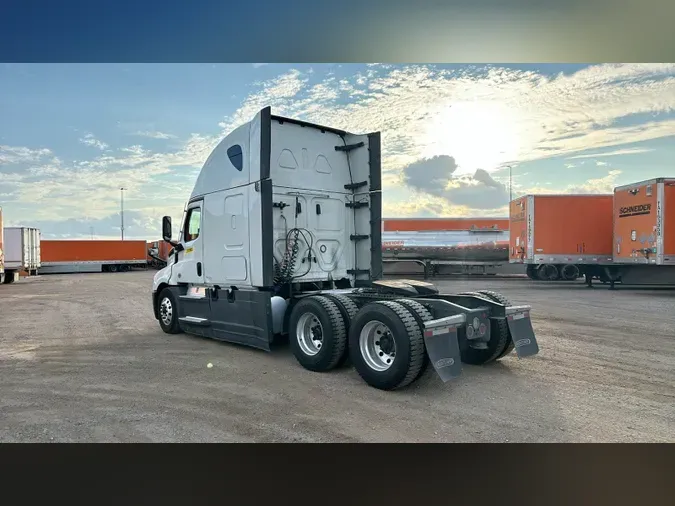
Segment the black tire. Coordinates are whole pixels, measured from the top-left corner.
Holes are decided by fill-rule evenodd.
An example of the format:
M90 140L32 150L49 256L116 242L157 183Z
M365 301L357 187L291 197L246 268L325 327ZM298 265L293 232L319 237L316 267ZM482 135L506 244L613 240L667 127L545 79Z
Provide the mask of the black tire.
M394 301L401 304L409 309L417 321L423 336L424 333L424 323L433 319L433 316L427 308L419 302L411 299L398 299ZM423 376L429 364L429 356L425 352L422 366L415 380L416 380Z
M170 334L178 334L182 332L178 319L178 308L177 299L173 291L169 288L164 288L160 293L158 297L158 318L160 326L165 333ZM170 311L170 317L166 314Z
M540 280L547 281L557 281L560 277L560 273L557 267L553 264L543 264L538 268L537 272L537 276Z
M352 323L349 334L349 351L351 360L358 373L365 382L371 386L383 390L390 390L399 389L409 385L418 377L424 361L425 352L423 336L416 319L411 311L401 304L391 301L377 301L365 305L359 312ZM360 335L365 326L375 320L386 325L391 332L391 336L396 346L395 356L390 366L381 372L370 367L364 358L360 346Z
M325 296L312 296L301 299L292 310L289 321L289 340L292 351L297 361L306 369L316 372L324 372L334 369L343 357L347 346L347 332L344 318L336 302ZM314 355L309 353L307 345L314 347L314 343L300 344L307 342L307 336L303 338L299 333L298 325L305 326L304 315L308 315L308 326L312 316L321 326L312 325L310 329L312 333L320 332L321 340Z
M325 296L336 302L344 319L346 332L348 334L351 322L358 312L359 311L359 307L356 302L346 295L336 294L328 294ZM344 350L335 367L342 367L349 359L348 347L346 345Z
M528 264L526 268L526 274L528 278L535 281L539 280L538 276L537 275L537 266L533 264Z
M117 272L118 270L118 266L116 265L109 265L108 268L108 272Z
M506 345L503 350L494 360L498 360L506 356L512 352L514 348L514 344L508 327L508 323L504 320L491 320L491 334L494 332L505 333L507 337L506 341ZM494 301L503 305L508 306L512 305L510 301L504 296L498 292L486 290L479 290L478 293L480 293Z
M579 269L577 265L573 264L565 264L560 271L560 275L563 280L568 281L574 281L579 278L581 274Z
M467 346L460 346L462 362L472 365L484 365L494 361L510 352L509 347L509 342L512 342L508 329L508 325L505 320L496 320L490 319L490 340L488 341L486 349L478 349ZM499 293L487 290L479 290L475 292L463 292L459 295L476 296L486 298L502 304L510 305L509 301Z

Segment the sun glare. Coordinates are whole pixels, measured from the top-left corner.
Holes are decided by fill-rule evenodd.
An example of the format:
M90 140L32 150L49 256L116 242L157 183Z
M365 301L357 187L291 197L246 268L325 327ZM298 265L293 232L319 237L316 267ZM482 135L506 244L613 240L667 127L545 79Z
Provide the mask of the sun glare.
M459 167L456 174L471 174L478 168L490 171L509 161L516 159L519 148L517 129L517 114L499 102L479 101L475 102L457 102L446 106L430 124L423 142L425 146L424 156L429 157L441 155L453 156Z

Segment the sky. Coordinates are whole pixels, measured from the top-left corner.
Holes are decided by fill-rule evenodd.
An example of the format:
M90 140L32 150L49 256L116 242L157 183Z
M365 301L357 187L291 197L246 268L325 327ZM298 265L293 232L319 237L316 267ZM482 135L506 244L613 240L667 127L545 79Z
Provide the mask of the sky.
M6 226L40 227L43 238L120 237L120 187L124 187L125 238L158 239L161 233L161 216L169 214L178 222L201 166L221 138L269 104L275 113L360 133L382 131L383 211L384 217L505 216L509 197L535 193L609 193L616 186L655 177L675 177L675 64L514 65L502 64L449 65L331 64L0 64L0 201Z

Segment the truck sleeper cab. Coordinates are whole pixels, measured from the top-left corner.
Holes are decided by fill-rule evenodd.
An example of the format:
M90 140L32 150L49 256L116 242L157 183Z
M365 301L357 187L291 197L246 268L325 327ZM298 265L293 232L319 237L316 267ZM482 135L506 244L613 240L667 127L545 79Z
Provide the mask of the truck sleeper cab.
M178 241L173 242L171 218L163 218L163 237L173 248L166 267L155 274L152 293L153 312L164 332L172 334L183 332L250 346L268 351L276 335L287 335L296 360L306 369L323 372L342 365L348 356L363 379L372 386L387 390L404 387L419 378L430 361L444 382L460 374L462 361L480 365L506 356L514 349L521 358L539 352L529 317L530 306L513 306L501 295L491 292L444 295L425 282L382 280L380 133L356 135L345 131L272 115L269 106L225 137L206 160L186 207Z

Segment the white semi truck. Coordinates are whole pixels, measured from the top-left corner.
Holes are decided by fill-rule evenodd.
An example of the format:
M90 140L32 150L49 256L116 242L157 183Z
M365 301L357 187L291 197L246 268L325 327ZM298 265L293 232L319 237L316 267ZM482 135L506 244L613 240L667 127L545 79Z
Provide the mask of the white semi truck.
M152 292L153 311L163 331L172 335L183 332L251 346L269 351L275 338L287 335L295 358L304 368L321 373L340 366L349 358L361 377L371 386L388 391L406 386L420 377L430 362L444 382L461 374L461 363L486 364L504 357L515 349L519 358L539 353L531 323L529 306L512 306L502 295L488 291L443 295L428 282L382 279L381 209L381 153L380 132L360 135L271 114L269 106L225 137L206 160L186 206L178 241L172 241L171 217L163 217L163 238L174 247L166 267L155 274Z

